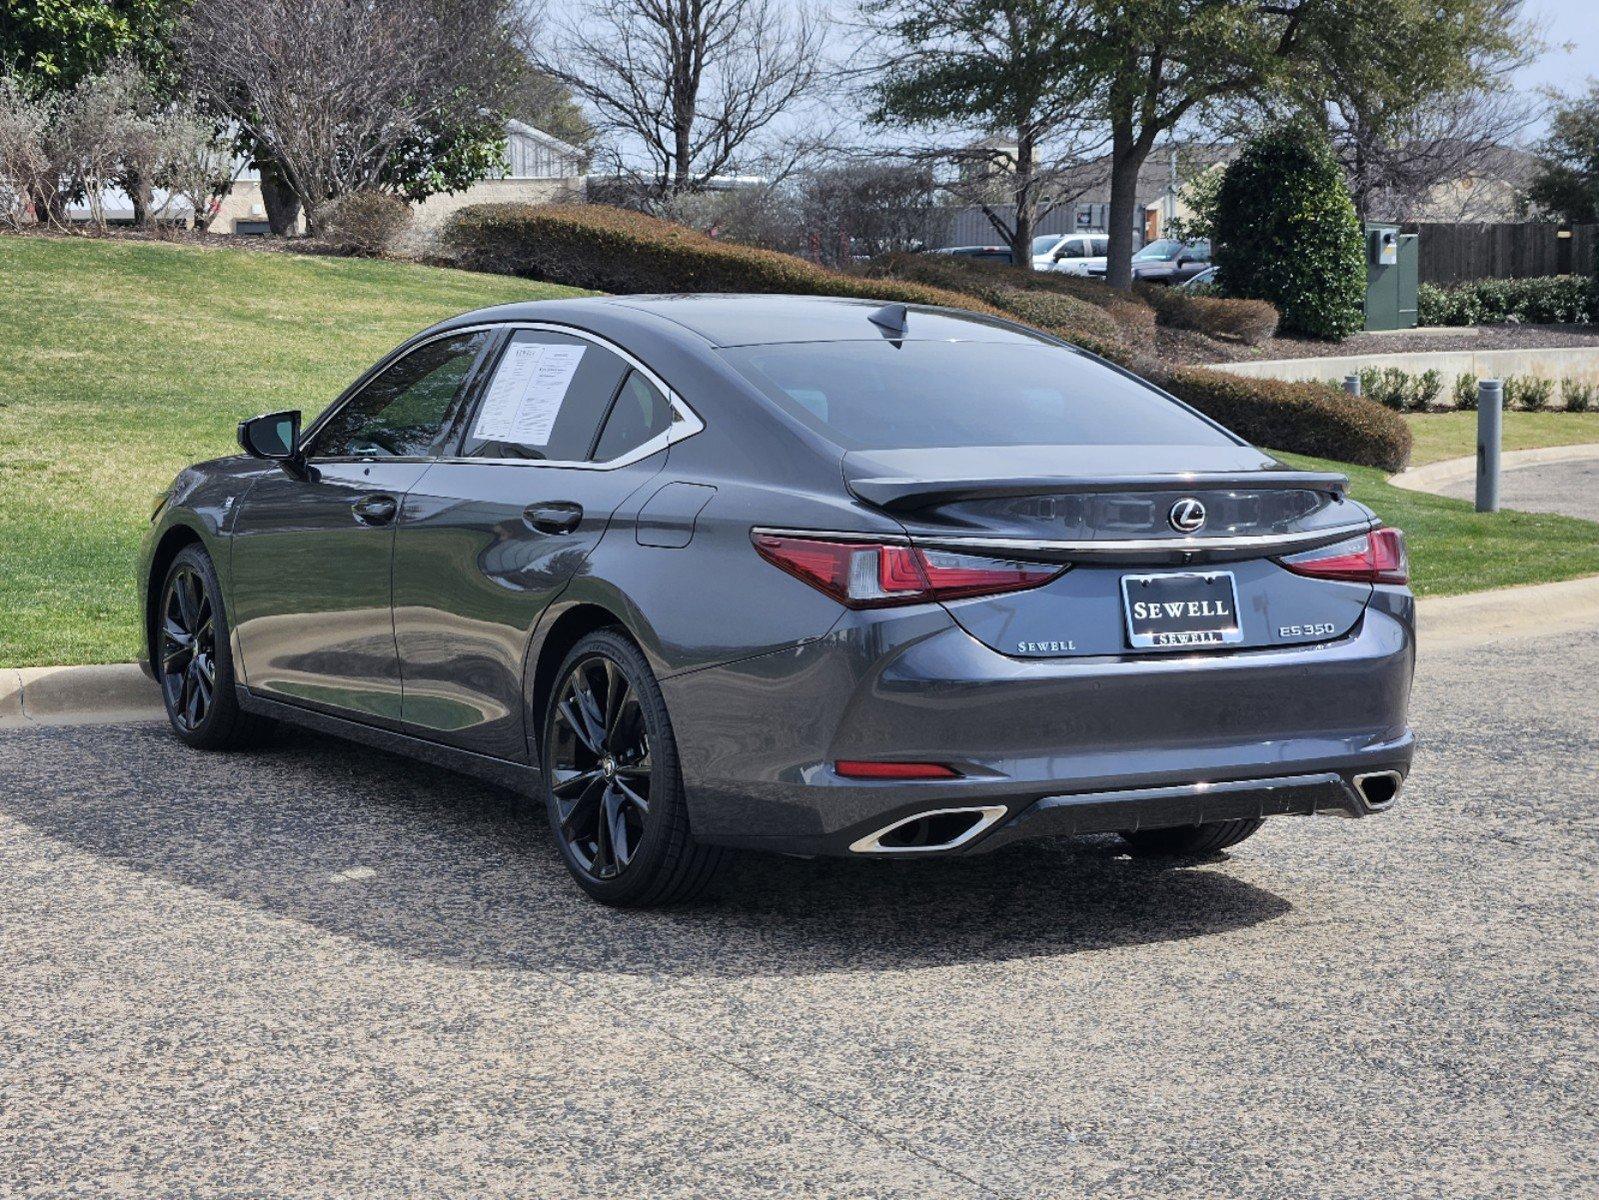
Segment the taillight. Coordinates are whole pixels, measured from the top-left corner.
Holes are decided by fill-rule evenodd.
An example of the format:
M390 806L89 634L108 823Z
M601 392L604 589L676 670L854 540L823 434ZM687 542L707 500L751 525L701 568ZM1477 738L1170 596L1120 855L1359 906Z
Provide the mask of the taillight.
M866 541L843 541L755 532L751 537L757 550L765 559L851 608L880 607L1008 592L1040 586L1061 575L1066 567L926 549L903 544Z
M1402 531L1391 528L1379 528L1357 537L1278 560L1285 568L1300 575L1322 578L1374 583L1405 584L1409 581L1408 560Z

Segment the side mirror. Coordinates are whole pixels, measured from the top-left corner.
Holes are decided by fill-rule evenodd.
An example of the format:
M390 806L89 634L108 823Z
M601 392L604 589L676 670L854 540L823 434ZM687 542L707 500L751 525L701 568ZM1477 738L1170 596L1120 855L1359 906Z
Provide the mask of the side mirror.
M240 422L237 431L238 442L246 454L252 457L278 462L292 473L298 474L301 461L300 430L301 426L301 412L293 410L257 416Z

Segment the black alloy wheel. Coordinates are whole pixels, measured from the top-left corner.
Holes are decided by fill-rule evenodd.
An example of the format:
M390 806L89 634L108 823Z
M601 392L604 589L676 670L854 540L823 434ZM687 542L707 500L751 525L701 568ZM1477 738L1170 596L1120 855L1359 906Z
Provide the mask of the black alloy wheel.
M170 718L180 731L193 734L202 727L214 704L217 678L215 610L207 582L192 563L179 563L169 577L163 595L158 642L158 672Z
M547 812L565 862L579 885L600 902L622 906L647 906L678 902L697 895L715 878L728 854L721 848L699 844L692 835L672 727L661 690L642 652L622 629L605 629L584 637L565 655L545 706L541 748Z
M617 663L597 652L573 663L555 693L551 767L551 788L557 811L558 831L574 860L598 881L614 878L629 868L643 839L649 815L653 766L649 738L638 697Z

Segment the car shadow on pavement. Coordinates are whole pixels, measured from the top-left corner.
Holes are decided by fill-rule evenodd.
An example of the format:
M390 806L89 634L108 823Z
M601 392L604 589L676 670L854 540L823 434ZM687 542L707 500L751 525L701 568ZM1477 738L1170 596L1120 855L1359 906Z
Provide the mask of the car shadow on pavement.
M1207 936L1269 921L1291 910L1286 899L1209 866L1157 867L1119 856L1114 840L1025 843L973 858L903 862L790 859L752 854L741 856L712 897L690 906L651 912L609 910L583 897L564 871L541 812L510 792L374 750L300 732L272 750L212 756L185 750L160 726L60 728L6 737L0 747L0 811L66 844L145 876L177 883L336 934L451 965L577 973L743 977L1008 960Z

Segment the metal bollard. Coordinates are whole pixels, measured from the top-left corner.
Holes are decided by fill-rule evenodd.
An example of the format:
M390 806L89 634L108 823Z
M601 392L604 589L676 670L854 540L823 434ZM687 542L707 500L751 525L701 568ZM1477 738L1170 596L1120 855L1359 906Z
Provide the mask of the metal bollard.
M1349 395L1358 397L1362 395L1361 377L1357 374L1350 374L1344 377L1344 389Z
M1502 428L1503 388L1501 380L1483 379L1478 384L1478 432L1475 507L1477 512L1496 512L1499 508L1499 489Z

